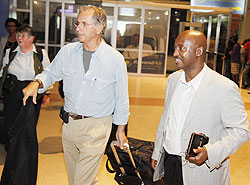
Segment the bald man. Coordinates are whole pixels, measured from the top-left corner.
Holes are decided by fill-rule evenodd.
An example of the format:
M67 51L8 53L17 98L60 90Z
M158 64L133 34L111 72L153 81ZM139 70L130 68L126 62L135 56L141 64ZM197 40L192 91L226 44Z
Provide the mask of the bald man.
M157 132L154 151L152 157L152 166L155 170L154 177L154 181L164 177L165 185L230 185L229 160L229 156L233 154L238 148L250 138L249 125L245 108L237 87L235 83L212 70L205 64L206 46L206 38L202 32L189 30L181 33L177 38L175 44L174 58L177 66L180 70L172 74L168 78L164 108L164 112L160 121ZM193 132L198 133L202 133L209 137L209 143L195 150L196 157L187 157L186 152L190 137Z

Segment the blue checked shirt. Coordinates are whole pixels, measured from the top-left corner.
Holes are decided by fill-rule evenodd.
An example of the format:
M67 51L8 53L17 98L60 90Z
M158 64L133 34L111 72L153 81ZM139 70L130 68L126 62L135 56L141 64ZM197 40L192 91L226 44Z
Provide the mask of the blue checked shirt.
M41 93L49 86L57 81L63 80L63 87L65 98L65 103L64 107L66 112L72 112L80 115L91 116L96 118L113 115L113 123L119 125L123 125L127 123L129 114L128 82L127 77L127 68L123 56L117 51L102 40L97 50L92 54L89 69L85 74L83 63L83 48L82 43L77 42L75 43L71 43L65 46L60 50L51 64L42 74L37 75L36 79L40 79L43 84L43 88L39 89L39 93Z

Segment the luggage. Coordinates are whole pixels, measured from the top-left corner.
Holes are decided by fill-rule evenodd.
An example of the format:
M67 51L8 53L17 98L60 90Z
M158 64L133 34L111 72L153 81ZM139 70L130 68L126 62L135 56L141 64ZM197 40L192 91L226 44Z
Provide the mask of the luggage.
M153 179L153 170L151 166L151 157L154 147L154 143L150 141L145 141L137 139L132 138L128 138L128 143L125 149L123 150L115 146L116 141L112 141L106 152L108 159L106 163L106 169L111 173L116 173L115 178L116 182L121 185L151 185L155 184L152 179ZM113 170L109 167L108 161L112 165Z

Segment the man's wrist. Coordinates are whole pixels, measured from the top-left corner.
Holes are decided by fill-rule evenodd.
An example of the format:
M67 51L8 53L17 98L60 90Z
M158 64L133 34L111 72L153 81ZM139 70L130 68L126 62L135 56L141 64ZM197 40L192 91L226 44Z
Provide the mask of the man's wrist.
M33 82L37 82L38 83L38 87L39 89L42 85L42 82L38 79L34 79L36 80L33 80Z

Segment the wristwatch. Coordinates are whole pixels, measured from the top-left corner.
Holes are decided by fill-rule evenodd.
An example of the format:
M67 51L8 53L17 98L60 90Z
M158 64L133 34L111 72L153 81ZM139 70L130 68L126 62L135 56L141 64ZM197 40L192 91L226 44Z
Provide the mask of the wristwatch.
M34 79L36 80L33 80L33 82L36 82L40 85L38 87L42 86L41 85L41 83L38 79Z

